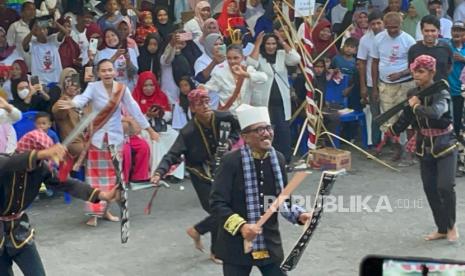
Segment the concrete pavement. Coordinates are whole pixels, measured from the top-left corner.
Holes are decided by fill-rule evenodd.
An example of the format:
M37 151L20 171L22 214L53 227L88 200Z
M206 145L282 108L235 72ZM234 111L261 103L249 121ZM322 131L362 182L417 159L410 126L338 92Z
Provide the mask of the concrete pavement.
M119 224L100 220L97 228L86 227L82 201L75 200L69 205L65 205L62 198L35 202L29 212L30 218L36 229L36 242L48 274L52 276L75 275L103 275L107 276L146 275L221 275L221 267L210 262L207 254L194 250L192 242L184 232L187 228L205 216L189 180L179 184L171 184L171 189L161 189L154 203L152 214L148 216L144 215L143 210L153 190L144 190L130 193L131 230L129 242L123 245L119 242ZM418 165L405 169L400 173L391 171L353 152L353 170L348 175L338 178L331 194L344 197L336 199L342 208L325 213L297 268L288 275L357 275L360 261L366 254L379 254L460 259L465 260L465 249L463 240L454 245L445 241L425 242L421 236L434 230L432 215L422 189ZM280 224L285 253L288 253L302 231L300 227L292 225L281 219ZM465 231L464 199L465 195L464 178L458 178L456 187L457 195L457 224L460 230ZM315 171L301 186L296 194L303 195L314 195L320 173ZM356 211L364 199L371 210ZM209 237L203 237L204 245L209 246ZM113 205L113 214L119 214L118 208ZM381 210L374 212L378 203ZM179 190L181 185L185 187L184 191ZM387 201L392 210L387 210ZM260 275L255 269L253 275Z

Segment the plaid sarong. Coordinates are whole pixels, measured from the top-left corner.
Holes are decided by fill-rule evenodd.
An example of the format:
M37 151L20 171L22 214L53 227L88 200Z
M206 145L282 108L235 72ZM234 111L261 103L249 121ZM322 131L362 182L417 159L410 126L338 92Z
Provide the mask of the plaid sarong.
M240 149L243 169L244 173L245 190L247 211L247 223L256 224L260 218L261 214L259 194L257 176L253 158L251 152L249 145L243 145ZM276 190L276 194L279 195L284 186L281 170L275 149L271 147L270 154L270 160L275 180ZM297 222L298 217L303 211L303 209L296 205L292 206L291 211L287 205L288 204L283 204L279 211L286 219L293 223ZM253 241L253 251L259 251L266 250L265 240L263 234L259 234Z
M451 123L447 128L443 129L420 129L420 133L424 136L429 137L434 137L444 135L449 133L453 131L453 127ZM407 152L414 152L416 148L416 132L407 143L405 148Z
M91 145L88 151L87 159L86 172L86 182L93 188L99 189L101 191L109 191L115 186L116 182L116 175L112 161L110 152L106 146L102 149L100 149L92 145ZM102 216L106 209L107 205L106 201L101 201L98 203L92 203L86 202L86 209L89 215Z

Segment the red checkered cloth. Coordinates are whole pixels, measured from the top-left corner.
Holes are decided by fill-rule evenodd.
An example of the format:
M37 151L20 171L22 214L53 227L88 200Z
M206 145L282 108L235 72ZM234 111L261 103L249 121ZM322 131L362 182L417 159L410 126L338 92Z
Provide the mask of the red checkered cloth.
M86 172L86 182L93 188L99 189L101 191L109 191L115 186L116 182L116 173L114 169L112 161L110 152L107 148L101 149L91 145L88 151L87 159ZM101 201L98 203L86 203L86 210L88 214L101 217L106 210L107 204L105 201Z
M423 136L430 137L435 137L447 134L453 131L453 127L451 123L447 128L443 129L421 129L420 131ZM407 152L414 152L416 148L416 132L407 143L405 148Z
M33 150L41 150L49 148L54 145L53 141L44 131L36 129L27 133L18 141L16 150L19 154L20 153Z

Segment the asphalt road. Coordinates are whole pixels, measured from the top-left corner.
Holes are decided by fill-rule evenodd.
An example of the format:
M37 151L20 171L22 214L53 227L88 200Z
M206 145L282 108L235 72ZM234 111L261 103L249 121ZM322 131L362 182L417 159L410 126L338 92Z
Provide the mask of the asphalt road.
M119 224L101 220L95 229L85 225L86 218L83 211L84 203L76 199L69 205L64 204L62 197L36 201L28 213L36 229L36 242L48 274L53 276L74 275L112 276L127 275L221 275L221 267L208 260L208 254L197 251L185 233L187 228L205 216L189 180L179 184L171 185L171 189L160 190L150 216L144 215L143 210L152 190L130 192L131 230L129 242L123 246L119 239ZM336 205L331 205L332 210L324 215L307 249L298 266L290 275L357 275L361 259L368 254L379 254L460 259L465 260L465 251L463 240L455 244L444 241L426 242L421 237L435 229L432 216L422 189L418 165L395 173L356 154L352 159L353 171L337 180L332 192ZM302 231L300 227L292 225L281 219L280 225L285 253L289 251ZM458 178L457 183L457 224L460 229L465 229L464 195L465 197L464 178ZM314 194L320 174L317 170L301 186L296 194L305 196ZM209 237L203 237L207 249L209 244ZM118 214L118 208L113 205L113 213ZM362 200L367 203L363 210ZM260 275L255 269L253 275ZM180 190L181 184L186 189Z

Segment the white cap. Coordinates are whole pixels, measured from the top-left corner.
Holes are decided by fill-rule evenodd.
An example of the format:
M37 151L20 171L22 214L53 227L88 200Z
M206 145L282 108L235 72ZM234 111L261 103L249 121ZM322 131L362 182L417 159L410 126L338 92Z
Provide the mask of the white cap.
M257 107L251 106L247 104L241 104L235 111L237 115L241 129L242 130L243 130L249 126L259 123L266 123L270 124L270 119L268 111L268 108L263 106Z

